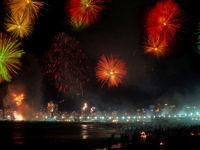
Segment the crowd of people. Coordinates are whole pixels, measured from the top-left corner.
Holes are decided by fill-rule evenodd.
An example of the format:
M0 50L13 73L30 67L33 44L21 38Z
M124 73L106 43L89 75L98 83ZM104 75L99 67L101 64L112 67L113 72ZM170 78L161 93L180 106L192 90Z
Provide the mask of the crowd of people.
M200 124L196 124L172 122L138 122L134 123L124 123L106 124L106 126L108 126L112 128L114 128L121 132L121 133L120 137L118 137L113 134L110 139L110 141L113 141L117 139L121 144L122 142L123 148L121 149L174 149L188 147L192 147L190 148L196 147L200 144L198 142L200 139Z

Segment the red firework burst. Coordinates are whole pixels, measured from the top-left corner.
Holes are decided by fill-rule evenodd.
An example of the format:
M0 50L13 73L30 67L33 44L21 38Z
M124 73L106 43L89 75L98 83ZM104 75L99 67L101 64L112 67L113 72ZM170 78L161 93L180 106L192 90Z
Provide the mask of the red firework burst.
M55 37L55 40L50 49L50 55L44 59L44 65L43 67L45 75L49 75L50 79L54 81L56 87L59 91L73 95L83 95L83 87L89 80L88 75L90 71L90 69L88 63L88 58L79 47L79 42L75 40L75 38L65 34L66 33L61 33Z
M102 85L101 87L103 87L105 84L106 82L108 85L108 87L114 87L114 86L118 87L118 84L121 83L122 78L124 78L127 73L127 68L125 67L125 63L121 60L116 57L115 57L112 55L111 55L106 58L104 54L103 56L99 57L101 58L98 62L96 69L96 74L98 81L100 81Z
M79 27L85 25L83 26L96 22L99 16L99 13L103 11L104 6L102 4L105 2L102 0L69 0L67 7L68 14L71 20L71 22L74 26Z
M160 38L160 37L169 42L172 42L170 41L174 40L176 31L180 30L182 26L180 23L183 22L183 15L177 3L176 3L172 0L160 0L162 1L158 2L157 3L154 7L149 13L147 19L146 27L147 31L147 34L153 38L158 39L156 38Z

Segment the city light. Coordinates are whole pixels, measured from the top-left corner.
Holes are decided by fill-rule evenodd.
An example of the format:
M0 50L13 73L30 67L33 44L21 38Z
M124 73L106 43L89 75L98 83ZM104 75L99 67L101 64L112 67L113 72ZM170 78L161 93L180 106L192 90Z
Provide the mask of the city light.
M85 111L87 108L87 103L84 103L84 107L81 109Z
M165 144L162 140L159 144L161 146L163 146Z
M59 107L60 103L55 102L51 101L47 103L47 109L40 112L34 112L29 116L29 120L52 121L56 121L79 122L112 122L117 123L121 122L125 123L140 122L150 122L167 120L169 122L200 122L200 106L195 106L190 107L186 106L181 109L180 108L176 109L176 106L167 104L159 105L153 109L145 108L139 108L134 110L136 111L129 112L126 110L125 112L118 110L110 110L110 106L107 110L99 110L98 106L89 106L87 102L83 103L83 105L79 111L63 112L59 111ZM0 114L0 120L27 120L23 116L18 110L24 102L24 94L13 94L13 100L17 106L15 110L5 109L4 113ZM1 109L0 112L4 112Z

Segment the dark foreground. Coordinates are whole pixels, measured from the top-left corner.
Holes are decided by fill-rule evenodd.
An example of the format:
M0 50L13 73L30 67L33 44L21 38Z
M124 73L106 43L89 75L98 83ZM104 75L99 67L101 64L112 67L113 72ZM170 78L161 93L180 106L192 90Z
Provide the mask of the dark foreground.
M117 133L120 138L120 133L115 129L110 128L112 127L103 126L98 123L78 123L56 122L12 122L2 121L0 124L1 133L0 134L0 142L1 146L10 146L14 147L19 146L29 146L39 147L43 146L48 147L55 146L55 144L57 148L65 146L65 149L71 149L73 146L73 149L89 149L106 148L108 144L110 136L115 133L117 140ZM113 144L118 141L114 140Z
M12 122L2 121L0 124L0 142L1 146L12 147L40 148L41 146L45 146L45 148L52 148L52 146L56 146L56 148L73 149L134 149L143 150L147 149L162 150L162 149L166 150L179 149L188 147L192 148L199 149L200 139L200 126L198 125L173 124L151 123L84 123L77 123L55 122Z

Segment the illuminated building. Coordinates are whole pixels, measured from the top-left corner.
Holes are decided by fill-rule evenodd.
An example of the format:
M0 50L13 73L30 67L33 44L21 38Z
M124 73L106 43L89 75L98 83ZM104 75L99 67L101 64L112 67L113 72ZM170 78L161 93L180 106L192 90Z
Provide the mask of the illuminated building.
M61 114L61 118L59 119L64 120L69 119L70 115L68 112L62 112Z
M81 114L80 118L81 116L81 121L85 121L88 120L88 117L90 113L90 109L88 109L88 104L86 103L84 103L84 105L81 110Z
M55 114L58 114L58 104L53 103L53 101L49 101L51 102L48 102L47 109L47 116L50 118L52 118L57 115Z
M7 120L14 120L14 111L16 111L10 108L7 109L4 109L4 118Z
M112 118L114 121L117 117L117 111L113 111L112 114Z
M75 111L74 111L70 113L69 119L72 121L78 121L79 119L79 114Z
M141 109L137 109L137 116L140 116L141 114Z
M1 121L4 117L4 115L3 110L0 110L0 119Z
M102 116L104 120L108 120L109 119L108 112L107 111L103 111L103 112Z
M177 108L176 110L176 105L169 105L169 114L174 115L178 113Z

